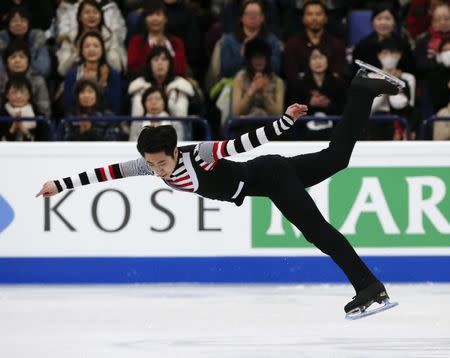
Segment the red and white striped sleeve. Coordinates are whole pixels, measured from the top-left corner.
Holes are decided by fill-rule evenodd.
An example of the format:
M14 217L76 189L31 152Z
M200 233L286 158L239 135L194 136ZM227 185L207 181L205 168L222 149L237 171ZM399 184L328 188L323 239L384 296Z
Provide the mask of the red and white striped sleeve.
M278 138L283 133L288 130L293 126L294 122L292 118L285 114L278 120L242 135L236 139L223 141L203 142L198 144L196 149L201 159L206 162L211 163L226 157L251 150L270 141Z

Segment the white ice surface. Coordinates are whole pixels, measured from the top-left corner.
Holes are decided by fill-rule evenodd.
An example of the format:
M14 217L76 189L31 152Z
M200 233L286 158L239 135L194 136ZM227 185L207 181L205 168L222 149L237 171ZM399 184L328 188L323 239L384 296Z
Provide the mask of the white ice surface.
M289 286L267 285L144 285L94 286L0 286L0 358L19 358L124 357L236 358L347 357L450 357L450 285L429 284L425 285L387 285L391 298L401 304L397 308L357 321L345 321L343 306L354 294L349 285L295 285Z

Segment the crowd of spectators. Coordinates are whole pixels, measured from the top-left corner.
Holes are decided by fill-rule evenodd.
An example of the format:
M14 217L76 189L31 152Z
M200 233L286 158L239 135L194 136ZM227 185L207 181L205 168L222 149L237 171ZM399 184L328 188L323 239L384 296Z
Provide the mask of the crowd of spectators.
M362 139L377 140L396 140L417 139L422 122L433 115L450 117L450 1L438 0L357 1L351 0L111 0L2 0L0 7L0 141L16 141L49 140L49 125L62 128L61 140L135 140L144 125L173 124L181 140L201 139L204 133L202 128L189 120L190 115L205 118L213 130L213 139L224 138L224 125L229 118L239 118L241 125L235 128L234 134L242 133L255 126L254 121L245 122L245 118L281 116L285 107L295 102L307 104L313 120L300 123L287 139L308 140L328 140L336 122L325 117L341 115L345 104L345 88L358 69L356 58L378 67L403 80L407 85L398 95L377 97L373 102L372 115L397 116L398 120L372 121ZM428 139L450 140L450 121L435 121L427 130ZM361 20L357 28L358 15L367 16L370 21Z

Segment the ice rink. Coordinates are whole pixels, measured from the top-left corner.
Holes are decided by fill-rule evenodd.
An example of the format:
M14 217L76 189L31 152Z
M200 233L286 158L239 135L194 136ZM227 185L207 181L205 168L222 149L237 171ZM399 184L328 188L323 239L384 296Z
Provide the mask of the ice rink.
M450 285L437 284L403 285L387 285L392 300L401 303L397 308L357 321L345 321L343 306L354 293L349 285L127 285L105 286L0 286L0 358L105 357L111 358L158 357L262 358L267 357L297 358L304 357L450 357Z

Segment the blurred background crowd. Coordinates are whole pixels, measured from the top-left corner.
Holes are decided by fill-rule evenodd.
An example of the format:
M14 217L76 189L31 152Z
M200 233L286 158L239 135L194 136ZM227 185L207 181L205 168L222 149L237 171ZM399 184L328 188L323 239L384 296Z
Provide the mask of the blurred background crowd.
M399 95L376 97L371 114L387 120L373 120L361 140L417 140L423 122L433 115L447 119L450 113L450 1L434 0L363 1L351 0L68 0L1 0L0 5L0 141L65 140L87 140L134 141L143 125L173 124L181 140L199 140L205 138L205 129L189 118L205 118L212 131L212 139L218 139L242 133L262 124L256 122L282 115L285 107L294 102L307 103L312 120L301 122L283 140L327 140L345 105L347 85L358 69L354 62L358 58L405 80L406 88ZM427 139L450 140L450 121L443 120L432 123L424 133ZM231 120L236 123L232 131L224 130Z

